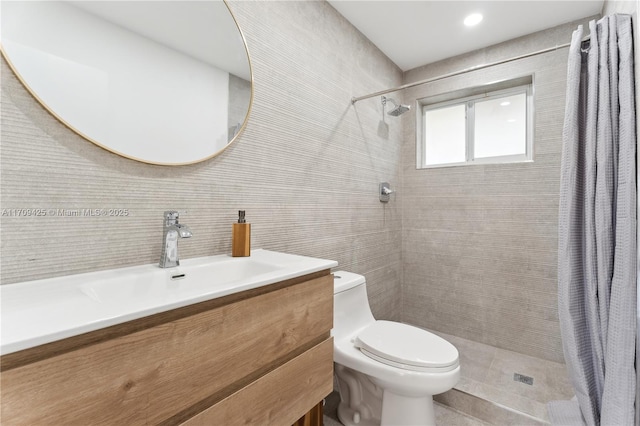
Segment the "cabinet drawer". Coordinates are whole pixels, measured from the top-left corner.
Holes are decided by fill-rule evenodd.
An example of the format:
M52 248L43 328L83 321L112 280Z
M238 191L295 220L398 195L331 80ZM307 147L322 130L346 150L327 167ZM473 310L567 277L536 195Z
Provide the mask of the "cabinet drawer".
M256 381L185 422L182 426L239 425L291 425L308 411L311 407L330 393L333 388L333 340L330 338L267 374Z
M333 275L326 275L182 318L7 370L2 372L2 425L25 424L158 424L170 419L174 422L221 400L287 359L327 337L332 326L333 290Z

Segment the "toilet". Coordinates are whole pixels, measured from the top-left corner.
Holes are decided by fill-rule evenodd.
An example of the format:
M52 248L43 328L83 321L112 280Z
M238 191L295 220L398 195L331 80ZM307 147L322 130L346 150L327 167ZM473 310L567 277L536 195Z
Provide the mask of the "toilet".
M338 417L345 426L371 426L375 425L392 426L414 426L435 425L432 396L452 389L459 380L460 372L458 351L451 343L425 330L397 322L377 320L373 317L368 301L365 278L360 275L344 271L334 272L334 326L333 330L335 371L341 400L338 409Z

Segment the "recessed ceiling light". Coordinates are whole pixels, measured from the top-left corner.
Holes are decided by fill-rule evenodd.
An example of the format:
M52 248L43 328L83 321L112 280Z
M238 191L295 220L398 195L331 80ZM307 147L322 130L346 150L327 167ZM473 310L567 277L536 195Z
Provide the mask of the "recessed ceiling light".
M483 20L483 16L478 13L474 13L469 15L464 19L464 24L467 26L474 26L478 24Z
M500 105L501 106L509 106L510 104L510 102L508 101L503 101L505 102L501 102Z

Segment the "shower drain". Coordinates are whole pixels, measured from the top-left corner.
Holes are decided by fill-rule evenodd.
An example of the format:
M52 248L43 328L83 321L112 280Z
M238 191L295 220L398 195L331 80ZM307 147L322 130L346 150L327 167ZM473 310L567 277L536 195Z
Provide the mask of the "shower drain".
M519 382L529 385L533 385L533 381L534 381L533 377L532 377L517 373L514 373L513 380Z

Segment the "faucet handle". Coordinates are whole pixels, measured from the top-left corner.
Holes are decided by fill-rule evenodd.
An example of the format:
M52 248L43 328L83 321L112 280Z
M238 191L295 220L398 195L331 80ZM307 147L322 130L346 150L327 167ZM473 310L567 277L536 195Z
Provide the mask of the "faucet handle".
M165 224L176 224L178 220L179 216L179 212L175 210L169 210L164 212L164 216Z

